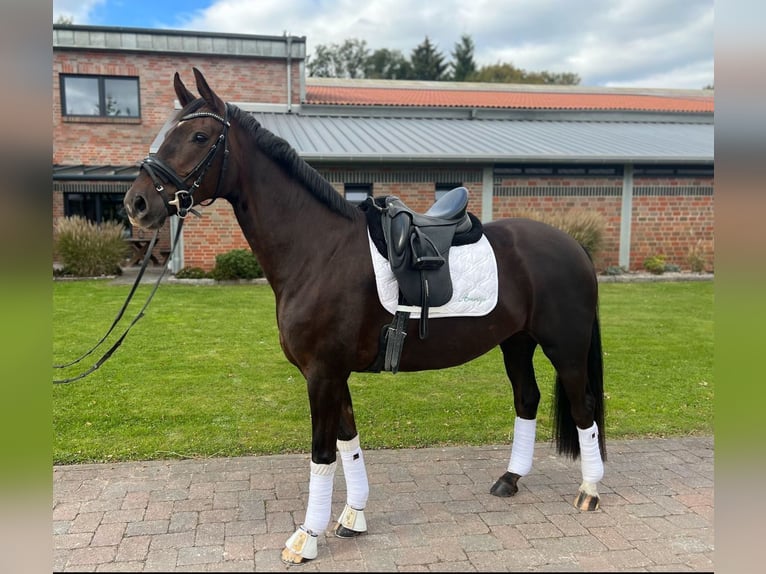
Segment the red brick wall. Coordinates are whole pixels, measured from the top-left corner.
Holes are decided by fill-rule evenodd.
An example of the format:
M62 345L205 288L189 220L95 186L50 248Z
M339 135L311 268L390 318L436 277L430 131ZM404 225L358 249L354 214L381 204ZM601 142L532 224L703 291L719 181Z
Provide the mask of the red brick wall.
M633 271L642 270L644 260L648 257L661 254L666 256L666 262L678 265L684 270L690 270L688 257L691 249L698 249L705 258L707 271L713 271L713 196L701 191L713 187L712 179L684 179L672 180L649 178L634 180L633 208L631 234L630 267ZM603 272L607 267L619 265L622 178L590 178L565 179L561 178L496 178L493 200L493 219L525 214L530 211L549 213L575 210L594 211L602 215L606 223L603 247L595 258L597 269Z
M600 214L606 223L602 247L593 259L599 270L618 265L622 178L609 177L605 178L584 177L580 178L542 177L536 178L496 177L494 182L493 205L493 219L518 216L530 216L530 212L550 214L574 211L592 211Z
M201 218L190 216L185 221L183 230L184 236L184 267L200 267L206 270L210 270L214 267L216 255L228 252L233 249L249 249L233 212L231 205L225 200L217 200L211 205L200 208Z
M689 254L694 249L705 260L705 269L712 272L714 268L714 203L712 194L703 195L695 190L714 187L712 178L689 179L672 179L653 178L634 181L631 245L631 266L640 270L646 258L663 254L667 263L678 265L683 269L690 269Z

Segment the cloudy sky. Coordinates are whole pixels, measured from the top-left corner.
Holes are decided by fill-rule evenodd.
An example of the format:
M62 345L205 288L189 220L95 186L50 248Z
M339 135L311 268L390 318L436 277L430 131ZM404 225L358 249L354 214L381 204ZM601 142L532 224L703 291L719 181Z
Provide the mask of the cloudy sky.
M74 24L177 29L249 34L305 36L309 56L319 44L340 44L347 39L365 40L370 51L380 48L399 49L406 57L427 35L448 60L462 34L470 34L475 44L475 59L479 66L504 62L532 71L571 72L579 74L583 86L618 86L698 89L714 83L713 0L445 0L422 2L402 0L53 0L53 22L62 16L73 18Z

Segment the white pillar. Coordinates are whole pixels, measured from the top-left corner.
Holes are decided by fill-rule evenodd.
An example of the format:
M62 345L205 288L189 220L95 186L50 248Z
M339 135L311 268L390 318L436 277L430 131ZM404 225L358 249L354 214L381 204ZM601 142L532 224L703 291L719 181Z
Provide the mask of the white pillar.
M622 193L619 250L619 265L626 269L630 269L630 257L632 214L633 180L633 164L625 164L624 169Z

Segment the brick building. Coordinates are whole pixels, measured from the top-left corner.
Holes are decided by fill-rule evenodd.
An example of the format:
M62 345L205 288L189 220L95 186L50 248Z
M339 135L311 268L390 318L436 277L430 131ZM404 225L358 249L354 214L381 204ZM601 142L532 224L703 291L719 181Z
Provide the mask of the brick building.
M306 46L304 37L235 35L168 30L53 25L53 165L53 218L80 213L96 220L121 217L121 199L137 174L135 163L145 156L158 130L177 107L171 77L177 70L190 88L194 85L190 69L197 66L220 96L252 113L264 127L284 138L346 198L356 202L368 195L397 195L413 208L425 210L441 192L463 184L471 193L470 210L485 221L531 211L556 212L576 209L600 212L608 223L605 244L596 261L600 270L616 265L639 270L647 257L660 254L686 270L692 249L704 257L708 271L713 267L713 94L703 90L640 90L457 83L322 79L305 77ZM227 202L220 201L202 209L203 218L187 218L182 242L171 264L174 272L185 266L213 267L216 254L247 246ZM172 225L165 227L157 252L168 252Z

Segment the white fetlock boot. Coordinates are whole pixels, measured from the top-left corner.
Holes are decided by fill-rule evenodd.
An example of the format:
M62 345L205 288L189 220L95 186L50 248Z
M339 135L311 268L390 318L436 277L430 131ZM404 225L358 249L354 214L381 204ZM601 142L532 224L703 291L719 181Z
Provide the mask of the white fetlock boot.
M358 536L367 531L367 527L363 509L353 509L350 505L346 504L343 511L338 519L338 523L335 529L335 536L342 538L349 538Z
M301 526L292 534L285 544L285 548L282 553L282 561L289 564L299 564L305 560L311 560L316 558L318 553L318 535L308 530Z

